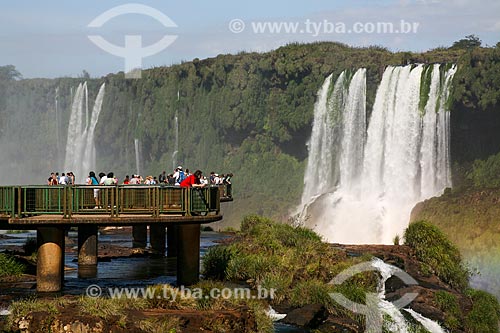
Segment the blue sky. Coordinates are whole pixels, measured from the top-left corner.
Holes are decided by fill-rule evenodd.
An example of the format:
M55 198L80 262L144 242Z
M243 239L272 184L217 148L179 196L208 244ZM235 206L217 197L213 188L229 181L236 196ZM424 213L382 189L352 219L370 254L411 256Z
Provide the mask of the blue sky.
M124 70L124 59L105 52L90 41L87 36L97 34L115 45L124 45L124 35L142 35L143 46L154 44L166 35L177 35L175 42L159 53L143 59L142 68L169 65L196 58L212 57L222 53L236 53L242 51L267 51L292 42L339 41L355 46L380 45L395 51L404 50L421 51L441 46L448 46L465 35L476 34L488 45L495 45L500 39L500 2L496 0L353 0L349 1L319 0L300 1L292 0L256 0L251 2L187 0L183 2L166 0L160 1L119 1L115 0L59 1L20 1L4 2L0 14L0 65L14 64L26 78L39 77L77 76L85 69L95 77ZM167 28L154 19L143 15L129 14L113 18L100 28L89 28L88 24L99 15L111 8L130 3L138 3L153 7L169 17L178 28ZM339 30L332 32L326 28L328 24L351 29L355 23L372 24L379 22L389 22L398 28L402 22L418 23L418 30L408 34L368 33L344 33ZM297 24L298 29L294 32L256 33L254 26L266 22L277 24ZM246 25L242 33L232 33L229 28L230 21L240 19ZM320 30L307 29L312 23Z

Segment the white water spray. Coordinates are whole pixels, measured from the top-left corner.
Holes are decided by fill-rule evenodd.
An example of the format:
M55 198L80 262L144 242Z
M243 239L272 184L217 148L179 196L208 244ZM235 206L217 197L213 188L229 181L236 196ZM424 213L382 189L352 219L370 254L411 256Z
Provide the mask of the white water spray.
M425 317L411 309L405 309L406 313L407 312L417 321L428 331L432 333L447 333L447 331L440 326L437 322L433 321L428 318Z
M411 331L407 321L400 310L392 303L385 300L385 282L396 273L397 268L387 264L383 261L375 257L371 262L371 266L375 268L380 273L381 277L378 287L379 297L379 306L380 310L390 317L392 321L391 323L386 322L386 328L391 332L406 333ZM425 317L411 309L402 309L408 313L427 330L432 333L447 333L437 322Z
M136 174L141 175L141 162L142 160L140 143L139 139L134 139L135 154L136 170Z
M308 144L309 150L309 157L304 180L304 189L302 197L302 205L306 206L320 195L333 191L339 182L349 186L353 179L359 177L363 151L364 139L364 134L359 137L355 134L365 132L366 116L365 96L366 88L366 69L360 69L350 78L349 73L341 72L332 89L331 85L333 79L331 75L326 79L318 94L318 100L315 106L315 112L312 135ZM346 109L353 111L344 113ZM348 165L355 167L347 169Z
M68 136L66 146L66 150L64 166L64 172L71 171L75 173L77 183L84 183L89 171L95 170L96 164L96 157L94 137L96 127L102 107L105 89L105 83L101 86L95 101L91 117L89 120L88 115L88 93L87 82L80 84L77 89L72 104L72 108L68 130ZM85 115L82 109L85 107Z
M451 185L449 151L449 113L446 107L450 83L457 68L452 68L443 73L438 64L426 69L421 65L400 67L387 67L378 89L369 125L366 131L365 105L366 95L366 71L361 69L347 82L344 73L339 76L332 94L328 96L330 78L325 82L318 95L311 139L309 146L309 158L305 176L305 185L302 200L302 222L308 226L312 227L329 241L355 244L378 243L390 244L396 235L401 235L408 224L411 209L419 201L438 194ZM428 96L423 115L420 109L421 87L424 70L432 70ZM344 85L336 85L341 80Z
M174 151L172 154L172 164L173 162L172 170L174 170L177 166L177 156L179 147L179 135L178 116L178 112L176 111L174 122L175 138Z

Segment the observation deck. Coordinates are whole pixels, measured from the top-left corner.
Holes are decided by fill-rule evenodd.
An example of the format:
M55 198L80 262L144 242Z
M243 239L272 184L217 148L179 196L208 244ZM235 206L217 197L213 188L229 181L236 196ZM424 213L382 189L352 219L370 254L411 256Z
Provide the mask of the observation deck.
M38 255L37 268L37 290L41 292L59 291L63 288L64 274L64 243L66 231L72 227L78 227L78 262L79 272L97 272L98 227L113 226L133 226L133 247L146 248L148 225L150 230L150 244L153 251L161 255L165 254L165 244L168 244L167 256L177 258L177 285L188 285L198 282L199 275L200 225L221 220L220 203L232 201L231 185L209 186L202 188L183 188L176 186L150 185L125 185L103 186L82 185L68 186L0 186L0 230L22 229L37 230Z

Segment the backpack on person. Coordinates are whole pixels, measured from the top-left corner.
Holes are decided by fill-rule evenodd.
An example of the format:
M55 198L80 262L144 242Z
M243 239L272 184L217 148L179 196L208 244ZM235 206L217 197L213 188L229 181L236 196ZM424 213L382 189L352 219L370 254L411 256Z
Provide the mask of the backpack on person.
M185 173L183 172L185 171L180 170L179 172L178 183L181 183L186 177Z

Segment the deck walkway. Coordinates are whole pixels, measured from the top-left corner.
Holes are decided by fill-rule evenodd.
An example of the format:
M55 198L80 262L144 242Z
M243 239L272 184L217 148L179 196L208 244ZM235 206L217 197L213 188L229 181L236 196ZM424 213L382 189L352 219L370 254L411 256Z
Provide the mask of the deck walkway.
M79 272L97 272L97 258L98 228L108 226L133 226L133 239L134 247L146 247L148 226L152 251L165 255L165 244L168 243L168 255L177 257L177 285L189 285L197 282L199 278L200 224L206 224L221 220L220 202L232 201L231 188L226 186L210 186L201 189L183 188L172 186L123 185L113 186L6 186L0 187L0 230L21 229L37 230L38 255L37 268L37 290L41 292L50 292L59 291L63 288L64 274L64 235L69 228L78 226L78 256Z

